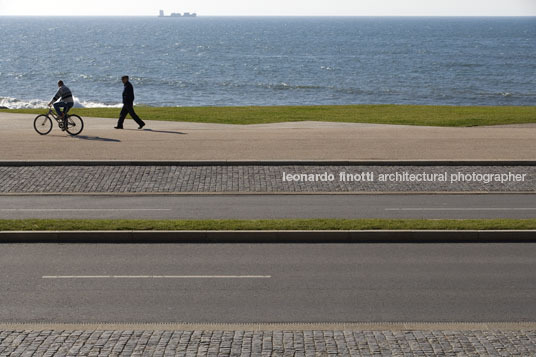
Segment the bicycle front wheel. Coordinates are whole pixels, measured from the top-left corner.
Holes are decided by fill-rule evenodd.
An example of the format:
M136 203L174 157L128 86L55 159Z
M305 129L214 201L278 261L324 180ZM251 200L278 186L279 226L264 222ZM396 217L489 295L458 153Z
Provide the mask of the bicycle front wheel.
M83 129L84 125L83 121L81 117L77 115L69 115L67 119L67 128L66 130L69 134L74 136L79 134Z
M34 127L35 131L41 135L45 135L49 133L52 129L53 125L51 119L46 115L38 115L34 120Z

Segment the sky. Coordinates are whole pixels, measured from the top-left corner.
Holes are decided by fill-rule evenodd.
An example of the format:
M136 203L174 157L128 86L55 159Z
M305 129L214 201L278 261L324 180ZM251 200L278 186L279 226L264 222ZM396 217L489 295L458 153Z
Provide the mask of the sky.
M0 15L38 15L47 16L51 15L78 16L155 16L161 8L167 13L174 12L195 12L202 16L388 16L536 16L536 0L328 0L184 0L180 1L168 0L135 1L131 0L73 0L54 2L39 0L0 0Z

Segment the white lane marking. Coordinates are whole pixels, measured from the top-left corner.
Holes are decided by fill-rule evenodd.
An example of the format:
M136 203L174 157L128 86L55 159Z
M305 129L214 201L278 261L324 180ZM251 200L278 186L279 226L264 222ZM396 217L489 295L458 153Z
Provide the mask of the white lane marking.
M0 211L7 212L11 211L12 212L35 211L56 211L61 212L84 211L171 211L171 209L120 209L114 208L104 209L100 208L96 209L59 209L51 208L53 209L33 208L29 208L27 209L0 209Z
M492 208L486 207L484 208L385 208L386 211L529 211L536 210L536 208L528 207L530 208Z
M59 276L42 276L43 279L268 279L272 277L269 275L97 275L77 276L71 275Z

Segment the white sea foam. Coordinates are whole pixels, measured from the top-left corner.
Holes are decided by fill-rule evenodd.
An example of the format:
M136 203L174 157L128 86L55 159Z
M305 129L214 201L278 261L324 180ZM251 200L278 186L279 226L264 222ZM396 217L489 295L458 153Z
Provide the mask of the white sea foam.
M0 107L6 107L10 109L24 109L47 108L48 100L35 99L25 100L9 97L0 97ZM80 100L78 97L74 97L74 108L119 108L123 105L121 103L113 104L107 104L99 102L89 101Z
M0 97L0 107L6 107L10 109L26 109L41 108L45 108L48 102L41 100L37 99L27 100L20 100L15 98L7 97Z
M103 103L99 102L87 101L80 101L78 97L74 97L75 104L74 105L75 108L118 108L122 107L122 103L108 104Z

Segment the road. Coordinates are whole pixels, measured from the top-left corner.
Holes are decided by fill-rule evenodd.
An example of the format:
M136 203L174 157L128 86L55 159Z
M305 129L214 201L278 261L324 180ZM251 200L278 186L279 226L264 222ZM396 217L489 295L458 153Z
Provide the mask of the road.
M27 322L83 323L96 322L325 322L406 321L536 321L536 244L395 244L311 245L105 245L6 244L0 246L0 323Z
M137 219L266 219L289 218L396 218L451 219L512 218L536 218L536 194L438 194L330 195L207 195L42 195L16 196L10 195L0 196L0 219L36 218Z

